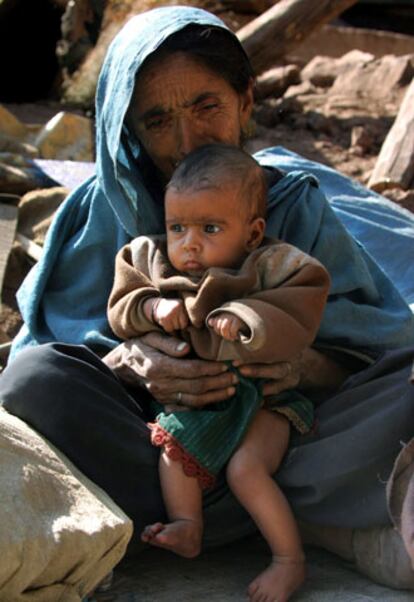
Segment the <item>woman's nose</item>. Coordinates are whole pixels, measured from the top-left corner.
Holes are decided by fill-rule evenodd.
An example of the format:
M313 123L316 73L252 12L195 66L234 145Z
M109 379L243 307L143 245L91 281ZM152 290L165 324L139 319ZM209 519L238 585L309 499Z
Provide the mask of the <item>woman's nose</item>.
M179 129L177 138L178 140L179 150L180 156L183 157L187 155L198 147L204 143L201 135L193 121L185 115L181 117L179 124Z

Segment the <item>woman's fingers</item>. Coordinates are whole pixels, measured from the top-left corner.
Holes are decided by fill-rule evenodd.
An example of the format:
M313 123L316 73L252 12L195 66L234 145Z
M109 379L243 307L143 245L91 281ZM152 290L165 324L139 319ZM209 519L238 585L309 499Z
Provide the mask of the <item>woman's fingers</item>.
M119 376L123 380L133 385L144 385L154 398L163 403L177 403L177 393L181 393L180 403L192 407L200 407L206 404L226 399L234 395L234 386L237 381L237 377L224 363L193 359L187 359L183 357L189 350L189 346L181 341L161 333L152 332L143 337L125 342L107 356L106 362Z
M137 339L131 341L146 345L147 345L172 357L184 357L190 350L190 345L177 338L158 331L153 331Z
M223 389L217 389L202 393L192 394L194 393L182 393L181 391L180 409L187 408L200 408L204 406L228 399L234 395L236 390L234 386L230 386ZM162 392L157 399L160 403L165 403L169 406L175 404L171 404L171 396L170 395L169 401L166 397L164 400ZM176 394L172 394L172 398L176 398Z
M237 382L237 376L231 372L226 372L218 375L208 376L199 376L196 378L176 378L172 377L165 379L160 379L147 382L146 386L148 390L158 401L165 402L177 402L177 393L181 392L181 398L180 402L186 405L186 401L190 400L192 405L196 404L196 399L200 399L200 405L213 401L226 399L232 395L235 391L234 387Z
M276 395L286 390L292 389L297 386L298 380L294 378L287 378L282 380L276 381L268 381L264 383L262 389L262 393L264 397L268 397L274 395Z
M140 345L140 349L145 348L145 353L150 356L153 361L155 374L163 375L159 373L158 369L164 369L168 372L167 376L172 377L176 376L186 378L196 378L200 376L216 375L228 371L228 366L223 362L216 362L207 360L191 359L187 360L185 357L191 349L189 344L173 336L154 331L145 335L139 339L135 339L135 342ZM165 354L158 357L157 351L161 352ZM178 363L175 358L182 358Z
M243 376L255 378L272 379L277 380L286 378L293 373L293 366L291 362L280 362L272 364L246 364L238 366L239 371Z
M242 375L251 378L259 378L265 381L262 388L262 392L264 397L277 394L283 391L297 387L300 381L301 373L301 365L298 357L297 360L290 362L281 362L273 364L258 364L240 365L239 370Z

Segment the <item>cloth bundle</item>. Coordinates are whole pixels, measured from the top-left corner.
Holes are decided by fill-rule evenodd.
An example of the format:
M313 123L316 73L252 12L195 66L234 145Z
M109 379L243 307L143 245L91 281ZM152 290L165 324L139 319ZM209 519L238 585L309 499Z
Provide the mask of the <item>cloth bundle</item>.
M132 522L110 498L71 464L66 457L22 421L0 408L0 600L11 602L79 602L105 577L124 555L132 533Z

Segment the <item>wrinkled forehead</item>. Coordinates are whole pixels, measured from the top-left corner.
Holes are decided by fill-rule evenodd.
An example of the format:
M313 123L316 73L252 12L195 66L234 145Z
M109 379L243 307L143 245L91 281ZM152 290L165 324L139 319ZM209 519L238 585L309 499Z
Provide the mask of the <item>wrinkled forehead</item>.
M116 155L126 114L134 91L136 77L146 60L160 49L165 41L173 35L191 25L198 25L208 27L217 27L230 32L224 23L216 16L202 9L182 6L158 8L135 16L129 20L115 37L109 47L99 77L96 96L96 103L97 133L106 140L105 144L111 155Z
M203 10L189 7L161 7L136 16L130 19L119 32L110 45L102 68L98 84L97 95L97 104L106 99L108 103L114 102L118 105L123 105L124 113L129 104L134 87L136 77L145 63L151 58L162 51L163 44L174 34L191 25L197 25L207 27L217 27L231 33L222 21L214 15Z

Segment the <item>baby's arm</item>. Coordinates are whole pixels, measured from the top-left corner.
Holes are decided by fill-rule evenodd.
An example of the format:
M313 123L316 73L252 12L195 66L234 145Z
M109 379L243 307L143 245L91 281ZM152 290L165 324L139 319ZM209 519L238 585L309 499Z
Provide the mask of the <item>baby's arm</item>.
M261 290L255 290L244 297L227 301L210 313L207 319L208 326L216 333L229 341L233 346L223 344L219 349L219 359L228 359L232 352L240 360L250 363L268 363L289 361L300 353L313 342L320 324L329 287L329 275L319 262L287 244L281 243L266 248L254 264L246 267L261 282ZM236 316L247 329L240 332L238 326L233 329L227 328L227 337L223 337L225 319L220 325L220 318L224 315Z
M174 331L186 328L189 322L187 313L182 300L180 299L171 299L160 297L151 297L146 299L143 305L143 310L146 318L150 321L162 327L165 332L170 333Z
M239 340L241 334L248 334L249 330L246 324L237 316L231 313L224 311L208 319L208 324L215 332L219 336L229 341Z

